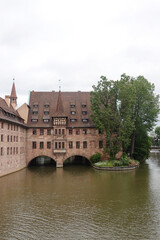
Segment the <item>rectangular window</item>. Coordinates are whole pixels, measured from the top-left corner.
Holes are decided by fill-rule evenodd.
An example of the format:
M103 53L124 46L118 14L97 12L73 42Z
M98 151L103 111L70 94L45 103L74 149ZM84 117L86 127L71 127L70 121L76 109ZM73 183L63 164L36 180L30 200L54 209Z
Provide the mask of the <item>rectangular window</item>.
M10 124L8 124L8 131L10 128Z
M51 149L51 142L47 142L47 149Z
M51 129L47 129L47 135L51 135Z
M36 142L34 140L32 143L32 149L36 149Z
M66 134L65 133L64 129L62 129L62 135Z
M14 143L16 139L16 136L14 136Z
M71 141L69 141L69 147L70 149L73 148L73 142Z
M80 141L76 141L76 148L79 149L80 147Z
M36 135L37 134L37 130L35 129L33 129L33 135Z
M13 149L13 153L15 156L15 146Z
M10 140L12 143L12 137L11 135Z
M86 135L87 133L87 129L83 129L82 132L82 133Z
M3 122L1 122L1 128L3 128Z
M80 129L76 129L76 135L79 135L80 133Z
M9 142L9 134L7 137L7 142Z
M7 147L7 155L9 155L9 147Z
M99 148L103 148L103 141L99 141Z
M44 147L44 142L40 142L40 149L43 149Z
M18 147L16 147L16 154L18 154Z
M3 147L1 147L0 152L1 157L3 154Z
M58 132L56 128L55 130L55 134L56 136Z
M40 135L44 135L44 129L40 129Z
M87 148L87 141L83 141L83 148Z
M72 129L69 129L69 135L72 135L73 131Z
M58 149L58 144L59 143L55 142L55 149Z
M16 142L18 142L18 135L16 138Z
M10 147L10 153L12 156L12 147Z
M59 142L58 145L59 149L61 149L61 142Z
M62 143L62 149L66 148L65 147L65 143L63 141Z
M3 142L3 135L1 135L1 142Z
M59 129L59 135L61 135L61 129Z

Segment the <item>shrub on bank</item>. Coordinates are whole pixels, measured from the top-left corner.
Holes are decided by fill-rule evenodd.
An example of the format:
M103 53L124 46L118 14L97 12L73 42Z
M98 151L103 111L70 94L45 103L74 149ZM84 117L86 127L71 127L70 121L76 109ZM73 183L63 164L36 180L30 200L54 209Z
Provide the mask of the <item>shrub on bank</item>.
M101 154L99 153L97 153L93 155L90 157L90 159L92 163L93 164L99 162L100 162L101 158Z

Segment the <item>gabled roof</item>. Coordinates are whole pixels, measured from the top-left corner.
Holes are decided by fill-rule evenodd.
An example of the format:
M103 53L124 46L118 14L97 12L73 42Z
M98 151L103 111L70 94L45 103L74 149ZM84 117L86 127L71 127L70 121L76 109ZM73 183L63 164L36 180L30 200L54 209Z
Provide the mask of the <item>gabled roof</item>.
M28 126L31 127L51 127L52 125L52 118L57 117L67 117L68 120L67 127L94 127L93 121L91 119L90 114L91 116L90 99L90 92L54 92L56 91L48 92L40 92L32 91L30 94L30 103L29 101L30 110L28 120ZM49 113L47 117L51 120L47 123L43 122L44 112L46 110L45 106L46 102L49 105L48 108ZM87 115L83 115L82 111L87 111ZM30 121L35 118L35 120L38 116L38 121L33 121L35 122ZM88 119L88 121L84 121L81 119ZM35 114L35 109L39 113ZM37 104L36 108L33 106ZM75 106L73 108L73 102ZM81 105L86 105L86 107L85 107ZM76 121L73 120L76 119Z
M0 96L0 118L4 120L11 121L16 123L20 123L23 124L23 120L20 116L18 112L11 106L13 105L9 106L7 105L6 101L2 98Z

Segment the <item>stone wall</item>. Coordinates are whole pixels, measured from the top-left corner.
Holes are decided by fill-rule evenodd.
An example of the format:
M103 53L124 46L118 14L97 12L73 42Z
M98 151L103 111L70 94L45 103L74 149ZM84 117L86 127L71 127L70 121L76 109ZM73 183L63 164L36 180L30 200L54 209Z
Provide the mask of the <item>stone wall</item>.
M25 167L26 167L26 128L22 125L19 124L6 121L0 119L0 176L2 176L19 170Z
M31 160L38 156L46 156L50 157L57 162L57 167L62 167L65 160L70 157L77 155L90 159L90 156L98 152L103 153L103 149L105 141L104 135L98 133L98 131L94 128L72 128L72 135L69 128L63 127L55 127L50 129L42 128L29 128L27 131L27 166ZM60 142L62 144L63 142L63 148L56 148L55 144ZM58 134L60 129L64 129L63 134ZM99 145L99 141L103 142L103 147ZM40 146L43 141L43 148ZM47 142L50 143L47 146ZM70 146L72 141L72 147Z

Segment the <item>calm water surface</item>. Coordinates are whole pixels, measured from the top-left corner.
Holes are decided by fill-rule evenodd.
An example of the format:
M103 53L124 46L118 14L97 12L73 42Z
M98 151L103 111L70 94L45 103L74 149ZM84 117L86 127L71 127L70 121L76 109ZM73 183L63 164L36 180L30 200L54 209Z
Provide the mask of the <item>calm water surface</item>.
M151 153L151 157L147 160L145 164L135 171L129 172L112 172L98 171L86 166L72 166L61 169L56 169L53 167L34 167L29 169L25 169L16 173L0 178L0 240L50 240L54 239L58 240L69 239L107 239L112 240L123 239L133 239L137 240L142 239L160 239L160 153Z

